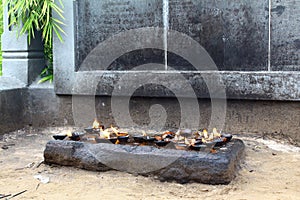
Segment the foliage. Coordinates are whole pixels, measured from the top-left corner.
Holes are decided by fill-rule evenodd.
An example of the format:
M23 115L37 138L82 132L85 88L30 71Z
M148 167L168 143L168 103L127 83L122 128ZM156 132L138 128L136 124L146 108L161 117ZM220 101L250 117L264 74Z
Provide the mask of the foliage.
M45 44L44 46L44 50L45 58L47 62L47 64L46 66L40 74L41 78L38 83L47 82L45 81L50 81L50 84L53 80L53 58L52 47L52 43L51 45Z
M3 31L3 12L2 1L0 1L0 36L2 35ZM2 56L1 43L1 39L0 41L0 77L2 74Z
M51 83L52 83L53 79L53 66L46 66L43 70L40 75L42 77L41 80L40 79L38 83L42 83L48 81Z
M9 6L8 13L10 20L9 26L16 26L18 29L20 34L28 33L28 42L30 43L35 36L35 31L41 31L46 55L49 65L42 71L41 75L43 76L42 80L52 80L53 78L52 53L53 31L62 43L63 40L61 34L64 33L62 26L65 24L61 21L64 19L63 10L59 7L63 7L62 0L58 0L59 4L58 6L54 0L4 0L5 4ZM51 15L53 10L60 18L59 20Z
M58 14L62 20L64 19L63 14L63 10L59 6L55 4L54 0L4 0L5 4L9 6L8 14L10 18L10 22L9 26L15 25L20 28L20 34L28 33L28 40L30 44L31 39L35 37L35 30L42 30L42 36L45 44L52 45L52 32L54 31L58 38L62 41L61 33L64 33L63 29L60 27L65 24L60 20L55 18L50 14L52 10ZM62 0L58 0L61 6L63 7Z

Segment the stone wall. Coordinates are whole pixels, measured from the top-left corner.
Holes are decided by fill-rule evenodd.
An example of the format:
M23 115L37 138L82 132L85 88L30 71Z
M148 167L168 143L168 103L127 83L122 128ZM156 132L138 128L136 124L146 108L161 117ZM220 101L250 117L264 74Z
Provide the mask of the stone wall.
M298 41L300 37L297 16L299 8L299 1L275 1L271 0L255 1L246 0L241 2L234 1L168 0L169 9L168 16L168 75L172 76L179 71L186 78L199 98L208 98L205 83L200 79L212 70L204 65L200 65L200 69L184 57L173 52L171 47L178 45L176 51L180 47L171 35L174 30L185 34L202 46L215 63L218 72L212 72L226 88L227 98L234 99L299 100L299 54ZM104 0L100 2L93 0L86 0L82 1L65 1L66 31L65 41L62 45L56 38L54 42L55 83L55 90L57 94L69 94L110 95L114 86L124 74L130 76L127 71L135 71L135 67L146 64L144 76L150 75L154 77L164 76L164 52L165 44L162 30L165 26L165 12L163 11L164 1L151 0L143 1L132 0L128 1L114 1ZM150 35L136 35L117 42L118 37L128 30L147 27L157 28L152 31ZM96 92L81 88L95 87L90 85L97 85ZM158 96L169 96L167 92L161 91ZM148 63L157 63L163 67L156 67ZM158 87L148 84L149 90ZM111 58L104 63L98 60ZM140 93L139 96L150 96L146 93ZM103 48L99 50L99 44L105 44ZM186 41L182 46L190 46ZM104 75L98 70L106 70ZM132 73L133 78L138 74ZM119 55L113 58L112 54Z
M182 84L188 83L192 86L198 101L201 116L199 123L202 128L208 126L211 115L211 96L204 78L208 78L211 82L222 83L225 89L227 102L225 124L224 130L235 133L279 134L290 137L296 141L300 141L298 130L299 124L300 99L299 44L299 1L290 0L284 1L277 0L249 1L169 0L169 28L183 33L202 45L217 66L216 70L207 70L204 65L202 70L196 71L189 61L169 50L168 54L168 65L177 71L164 68L164 42L162 37L164 24L163 0L118 0L112 1L80 0L74 1L64 0L65 25L64 43L60 43L58 39L54 37L54 60L55 76L54 87L31 84L42 67L35 65L36 61L42 63L40 40L34 46L28 47L26 37L19 38L18 42L23 44L19 50L10 48L10 43L15 40L15 32L10 32L4 23L6 32L2 37L2 41L6 41L3 56L4 62L3 71L5 76L0 78L0 111L0 134L28 125L41 126L74 125L73 96L78 95L95 97L95 107L96 113L106 126L115 123L111 108L111 95L116 89L126 94L135 83L135 77L153 77L154 84L141 85L135 92L130 102L130 115L137 124L142 126L149 123L149 110L152 104L161 104L165 109L168 116L165 128L177 128L180 123L180 107L175 95L178 91L190 106L191 97ZM144 27L156 27L152 35L135 35L128 41L111 41L114 45L95 51L95 47L112 37L129 29L143 28ZM106 58L118 50L119 56L106 66L100 66L88 61L89 68L79 67L91 51L98 53L93 59ZM158 63L163 67L153 68L151 64L137 73L133 68L147 63ZM114 87L123 76L128 76L129 80L119 88ZM143 47L144 43L148 47L121 52L129 45ZM169 49L178 41L168 40ZM170 90L162 85L163 82L169 84L174 90ZM179 73L186 81L175 79ZM18 64L20 59L27 66ZM86 121L93 120L87 117ZM271 12L271 20L268 19ZM183 46L189 46L186 42ZM153 48L159 45L159 49Z
M269 10L269 0L221 1L197 0L169 0L169 28L180 32L186 34L202 45L206 49L217 65L219 70L242 71L266 71L270 70L299 71L299 40L300 40L298 16L300 3L292 0L286 1L279 1L271 0L271 9ZM126 30L144 27L163 27L163 20L162 1L153 0L141 1L112 1L106 0L100 2L93 0L87 0L83 1L77 1L76 6L76 30L75 34L78 51L76 53L76 61L77 67L81 64L86 55L101 42L114 35ZM130 69L135 66L149 61L163 63L164 61L163 51L147 49L128 53L117 59L108 69L119 70ZM192 65L179 56L169 52L168 59L169 65L178 70L195 70ZM269 33L271 33L270 44L271 42L271 60L268 61L269 46ZM269 13L271 13L271 29L269 29ZM267 68L270 61L271 69ZM93 69L98 69L95 65Z
M75 125L72 107L72 96L57 96L51 87L46 88L36 84L35 86L28 88L9 90L2 90L0 93L0 107L1 111L0 120L0 135L29 125L34 127L63 126ZM282 137L293 140L296 144L300 145L300 137L299 133L300 121L300 116L299 114L300 106L299 102L248 100L228 100L227 103L224 131L236 134L254 134L263 136L265 135ZM151 98L137 97L130 100L130 115L134 122L139 126L144 126L150 123L149 110L151 106L158 104L162 105L167 114L165 129L171 128L173 129L179 127L181 116L181 109L177 98ZM111 98L107 97L97 97L95 103L95 107L98 119L107 127L115 123L111 108ZM208 99L199 99L198 101L200 112L200 118L199 123L201 128L205 128L209 125L211 117L211 101ZM93 119L86 119L91 123L82 124L82 128L91 125ZM188 104L193 105L192 101L185 99Z

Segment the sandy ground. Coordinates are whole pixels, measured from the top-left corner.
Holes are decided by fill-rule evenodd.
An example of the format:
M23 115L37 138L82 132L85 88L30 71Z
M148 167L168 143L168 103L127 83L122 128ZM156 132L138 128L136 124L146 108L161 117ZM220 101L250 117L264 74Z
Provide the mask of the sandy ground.
M40 164L43 159L43 152L46 142L51 139L51 135L60 132L67 128L49 128L38 130L27 129L17 131L0 137L0 194L15 194L22 191L27 190L27 191L11 199L45 199L49 200L58 199L106 199L198 199L224 199L237 200L256 199L293 200L300 199L300 148L280 143L270 140L264 140L258 137L250 136L238 137L244 140L246 147L245 159L235 180L228 185L207 185L195 183L181 184L170 182L161 182L149 177L136 176L129 174L115 171L103 172L92 172L69 167L51 166ZM42 177L51 180L46 184L33 177L40 174Z

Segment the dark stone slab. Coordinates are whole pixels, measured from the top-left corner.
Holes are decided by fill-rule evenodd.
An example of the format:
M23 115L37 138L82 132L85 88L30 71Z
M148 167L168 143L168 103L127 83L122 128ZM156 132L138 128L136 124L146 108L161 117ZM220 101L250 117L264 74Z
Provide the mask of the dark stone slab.
M269 4L267 0L260 0L226 1L193 0L169 0L170 10L170 29L184 33L191 37L202 45L208 52L216 64L219 70L255 71L267 70L268 40L268 12L264 8ZM170 60L169 65L179 70L193 70L192 66L187 64L185 60L180 60L174 55L169 55L168 60Z
M144 27L162 27L162 0L142 0L144 1L134 0L127 1L121 0L112 1L108 0L81 0L76 2L77 6L77 21L78 19L76 30L76 69L80 66L87 55L91 51L100 43L104 41L108 38L123 31L133 29ZM125 70L139 64L144 60L143 57L151 54L155 60L162 62L164 57L161 53L153 49L136 51L131 54L127 55L111 64L110 69L115 70ZM87 69L83 67L79 69L80 71L85 70L99 70L99 66L93 66L93 69ZM131 42L137 42L136 40Z
M192 182L197 182L211 184L228 184L235 177L238 167L239 161L241 160L244 147L242 140L234 139L226 145L226 149L220 150L215 154L210 153L209 150L197 152L195 151L185 151L169 149L159 149L155 147L147 146L116 145L103 143L93 144L70 141L49 141L44 152L45 163L50 164L56 164L68 166L72 166L85 169L98 171L117 170L148 176L153 176L162 181L176 181L181 183Z
M219 70L258 71L267 70L268 44L268 10L265 8L269 5L267 0L262 1L256 0L255 1L245 0L241 2L232 2L201 0L169 0L169 28L186 34L198 42L206 49L217 65ZM109 1L86 0L82 1L76 1L76 27L75 31L76 55L76 69L80 71L99 70L100 66L95 65L91 68L86 68L81 65L86 56L100 43L112 36L127 30L145 27L163 27L163 1L155 0L151 0L139 1L135 0L125 1L120 0L114 1ZM164 54L163 50L155 49L141 49L130 52L124 52L124 55L114 61L107 69L110 70L129 70L136 66L148 63L164 63ZM168 56L168 65L178 70L196 70L193 66L183 58L169 51ZM175 41L168 40L168 44ZM133 42L140 42L136 40Z
M300 15L300 1L288 0L283 1L281 0L272 0L272 6L271 10L272 12L272 16L271 45L271 62L272 70L277 71L300 71L300 25L299 21Z

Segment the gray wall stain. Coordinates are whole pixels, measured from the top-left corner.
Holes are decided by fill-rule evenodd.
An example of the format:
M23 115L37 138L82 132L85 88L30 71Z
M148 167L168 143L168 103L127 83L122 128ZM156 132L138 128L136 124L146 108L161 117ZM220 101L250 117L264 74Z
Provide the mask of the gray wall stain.
M300 48L300 39L296 39L295 41L294 39L294 44L297 49L299 50Z
M282 15L285 10L285 6L279 5L277 6L275 7L277 8L273 8L272 7L271 12L275 12L276 13L278 17Z

